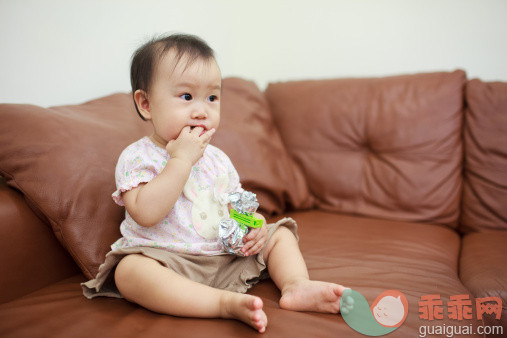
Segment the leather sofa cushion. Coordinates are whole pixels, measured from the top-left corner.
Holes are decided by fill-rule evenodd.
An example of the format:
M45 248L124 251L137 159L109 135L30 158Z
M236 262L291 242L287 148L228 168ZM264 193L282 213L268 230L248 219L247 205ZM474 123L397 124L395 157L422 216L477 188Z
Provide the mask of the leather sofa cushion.
M54 107L46 109L38 106L6 104L0 106L0 118L3 122L0 126L0 174L6 178L7 184L21 191L31 208L46 217L55 235L68 251L85 274L89 277L93 276L109 250L109 245L120 237L119 225L124 217L124 210L112 203L111 194L115 189L114 172L116 162L122 150L129 144L149 133L148 124L143 122L136 114L130 94L116 94L79 105Z
M462 209L461 229L465 234L474 231L499 230L507 230L507 83L497 82L488 83L475 79L468 82L466 89L467 108L465 112L464 144L465 158L464 169L464 185Z
M222 82L221 116L220 125L210 144L218 146L230 157L240 176L243 188L256 193L260 203L260 211L268 215L282 214L287 208L298 209L311 208L312 202L307 183L301 171L295 164L283 145L280 135L274 124L273 118L266 99L264 95L253 82L237 78L227 78Z
M501 324L507 329L507 251L505 247L507 240L507 231L487 231L489 232L471 233L465 236L462 241L462 245L460 263L459 267L460 277L463 283L471 292L476 297L498 297L502 299L503 305L503 309L501 317ZM489 325L499 325L499 322L491 316L485 316Z
M29 105L0 104L0 175L6 176L7 184L21 191L31 208L50 224L55 235L69 252L87 277L93 278L112 243L120 237L119 226L124 217L124 210L113 203L110 195L115 189L114 171L118 157L126 146L151 132L151 124L140 119L135 111L130 94L117 94L79 105L45 108ZM256 192L264 212L268 214L280 214L288 206L298 208L310 205L308 188L302 173L295 168L282 143L280 135L274 128L271 115L263 94L253 83L239 79L223 79L223 91L222 124L215 135L213 143L229 154L239 173L246 188Z
M397 220L429 222L457 227L462 181L462 147L461 136L463 109L463 94L466 77L462 70L449 73L445 72L364 79L340 79L312 81L300 81L269 84L266 93L275 120L289 153L301 167L306 177L319 209Z
M437 324L456 325L456 321L446 318L432 322L419 319L418 301L422 295L439 294L445 308L450 296L470 293L458 279L458 258L460 247L460 239L457 233L441 226L354 217L319 211L310 211L285 214L294 218L299 224L300 247L308 267L310 278L343 284L360 292L371 304L381 292L391 289L399 290L406 295L409 305L409 311L406 321L392 336L397 337L417 337L420 326ZM79 284L85 278L76 276L10 303L0 305L0 332L9 337L39 336L45 333L65 337L81 336L84 331L88 336L113 337L130 336L159 337L169 334L174 337L259 337L255 331L238 321L185 318L155 314L137 305L121 299L101 298L90 300L83 297ZM279 308L280 290L268 279L253 287L248 293L262 297L269 324L265 334L274 337L364 337L347 326L340 315L288 311ZM459 325L468 326L482 324L475 319L470 321L459 321Z
M0 304L17 298L53 283L76 274L79 270L67 252L63 249L54 236L49 226L41 221L28 206L20 193L6 186L4 182L0 180L0 246L2 250L0 257Z

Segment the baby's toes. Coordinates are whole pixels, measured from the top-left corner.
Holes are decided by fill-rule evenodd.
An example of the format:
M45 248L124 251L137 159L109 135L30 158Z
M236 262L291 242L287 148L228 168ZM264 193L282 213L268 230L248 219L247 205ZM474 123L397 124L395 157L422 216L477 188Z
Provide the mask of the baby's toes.
M340 311L340 300L342 295L345 288L343 286L336 284L330 284L328 289L326 293L327 307L327 311L331 312L332 313L339 313Z
M337 284L333 284L333 291L336 296L341 297L343 293L347 288L341 285Z
M325 283L321 289L322 294L321 299L326 302L333 302L338 301L342 294L341 290L337 284L328 283L327 286Z
M261 299L257 297L253 297L249 302L247 306L250 311L250 321L252 326L261 333L264 332L267 325L267 318L265 314L262 309L263 307L263 303Z
M247 305L248 309L252 311L254 311L259 310L263 308L263 302L261 298L254 296L252 296Z
M252 324L260 333L264 332L267 325L267 318L263 311L261 310L257 310L252 314L251 318Z
M261 314L261 312L259 311L256 311L252 312L250 316L250 320L253 322L258 322L262 319Z

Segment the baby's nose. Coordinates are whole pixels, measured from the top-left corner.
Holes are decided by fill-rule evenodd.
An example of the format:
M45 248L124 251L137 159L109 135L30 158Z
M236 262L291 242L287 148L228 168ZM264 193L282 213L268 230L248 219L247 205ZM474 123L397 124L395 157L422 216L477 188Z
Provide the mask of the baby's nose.
M191 117L195 119L202 119L207 117L207 114L205 109L201 107L202 108L198 108L193 111Z

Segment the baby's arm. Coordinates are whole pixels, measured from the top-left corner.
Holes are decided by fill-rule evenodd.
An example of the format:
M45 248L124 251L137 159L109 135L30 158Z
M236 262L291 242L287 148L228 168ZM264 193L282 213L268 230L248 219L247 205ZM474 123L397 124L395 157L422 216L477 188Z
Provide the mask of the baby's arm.
M159 223L172 209L177 200L181 194L190 174L191 168L202 156L206 147L215 131L214 129L208 131L201 136L198 135L204 130L200 127L197 127L192 130L188 127L184 127L176 140L172 140L167 144L166 149L171 157L160 174L150 182L141 185L129 191L123 193L123 200L126 208L131 217L140 225L147 227L153 226Z

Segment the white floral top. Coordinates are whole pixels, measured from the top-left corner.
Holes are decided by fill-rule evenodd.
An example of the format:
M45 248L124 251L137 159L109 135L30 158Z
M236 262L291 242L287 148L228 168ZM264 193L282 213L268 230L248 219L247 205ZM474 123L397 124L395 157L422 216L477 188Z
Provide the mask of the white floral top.
M143 246L161 248L174 252L201 255L212 255L223 254L218 238L218 224L221 219L227 216L227 194L234 192L243 191L239 180L239 176L226 154L216 147L208 145L205 150L203 156L192 168L191 173L182 193L169 214L165 216L163 220L153 227L145 227L138 225L126 211L125 218L120 227L122 237L111 246L112 251L124 247ZM112 195L114 201L120 205L124 205L121 193L132 189L155 178L164 168L170 156L164 149L157 146L148 137L144 137L127 147L121 154L117 163L115 176L117 189Z

